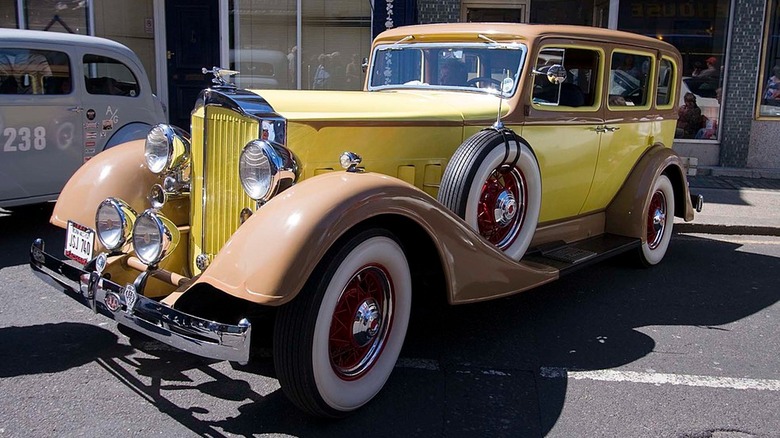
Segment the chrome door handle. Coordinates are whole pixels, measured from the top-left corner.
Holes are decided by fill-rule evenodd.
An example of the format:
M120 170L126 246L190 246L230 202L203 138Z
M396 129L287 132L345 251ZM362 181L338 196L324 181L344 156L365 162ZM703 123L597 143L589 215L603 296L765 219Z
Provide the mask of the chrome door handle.
M598 126L594 128L591 129L594 131L598 133L602 133L606 131L607 130L606 126Z
M620 129L620 127L612 127L604 126L604 131L613 132L614 132Z
M80 113L84 111L84 108L77 106L75 107L66 108L69 109L67 110L73 112Z

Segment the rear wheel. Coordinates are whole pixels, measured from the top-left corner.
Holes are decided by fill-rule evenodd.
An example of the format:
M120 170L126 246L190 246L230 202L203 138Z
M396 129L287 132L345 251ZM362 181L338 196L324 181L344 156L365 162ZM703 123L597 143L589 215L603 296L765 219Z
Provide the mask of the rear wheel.
M279 310L274 331L274 361L278 377L283 390L293 403L310 414L322 417L338 417L343 416L367 403L380 391L394 368L405 337L411 306L411 276L407 260L403 250L393 235L385 230L375 229L359 233L321 263L298 296Z
M644 217L646 234L645 239L639 251L639 260L642 266L652 266L661 262L668 248L671 239L674 217L674 194L673 187L669 179L664 175L660 175L654 182L648 207Z

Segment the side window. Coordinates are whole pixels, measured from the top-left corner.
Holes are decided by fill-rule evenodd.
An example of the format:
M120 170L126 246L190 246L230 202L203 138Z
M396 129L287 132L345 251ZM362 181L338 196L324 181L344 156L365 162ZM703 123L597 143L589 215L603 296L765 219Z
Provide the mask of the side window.
M597 101L597 88L599 73L600 53L595 50L576 48L545 48L540 51L535 63L535 73L533 99L534 104L573 107L593 107ZM566 80L558 85L550 81L546 74L552 65L562 65L566 71Z
M656 106L666 106L672 104L672 96L674 92L674 85L676 82L674 64L668 59L662 59L660 63L657 88Z
M65 53L56 51L7 48L0 48L0 94L21 94L54 95L70 94L72 86L69 58Z
M137 97L140 91L140 88L137 80L129 67L117 60L108 57L88 54L83 57L86 90L89 94Z
M653 60L651 56L631 53L616 52L612 54L610 73L609 107L626 106L644 107L649 106L648 84Z

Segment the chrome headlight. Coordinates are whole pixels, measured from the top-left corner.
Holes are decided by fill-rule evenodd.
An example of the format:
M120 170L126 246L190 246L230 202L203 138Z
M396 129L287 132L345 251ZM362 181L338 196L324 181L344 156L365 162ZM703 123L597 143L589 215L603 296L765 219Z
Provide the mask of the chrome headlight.
M147 135L144 155L147 166L152 173L159 174L171 170L179 170L189 164L190 152L190 140L188 134L180 128L165 124L158 124L153 127Z
M96 212L95 221L98 239L110 251L116 250L125 245L129 238L137 216L136 212L124 201L114 198L106 198L99 206Z
M239 175L241 183L248 196L256 201L266 201L281 191L289 187L297 180L298 174L297 165L291 152L282 146L262 140L254 140L245 145L239 160Z
M132 242L137 257L144 263L148 265L156 265L174 250L177 245L180 238L180 234L178 229L171 221L155 211L150 209L146 211L138 217L134 224Z

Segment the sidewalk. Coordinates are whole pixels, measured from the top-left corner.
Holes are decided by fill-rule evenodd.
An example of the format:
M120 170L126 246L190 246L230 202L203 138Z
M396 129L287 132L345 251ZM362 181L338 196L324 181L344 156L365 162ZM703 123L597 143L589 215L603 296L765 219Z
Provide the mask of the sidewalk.
M675 217L675 231L689 233L737 234L780 236L780 179L721 176L698 176L689 178L691 193L704 195L704 203L702 212L696 213L693 221L687 223Z

